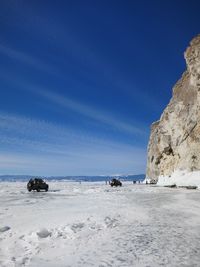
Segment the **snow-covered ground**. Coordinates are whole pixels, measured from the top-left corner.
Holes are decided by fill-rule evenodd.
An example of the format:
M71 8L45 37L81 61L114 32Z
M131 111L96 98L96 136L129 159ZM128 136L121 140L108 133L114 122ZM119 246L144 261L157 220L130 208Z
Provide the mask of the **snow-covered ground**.
M0 187L0 266L10 267L15 266L48 267L79 267L102 266L127 267L138 266L142 267L171 266L199 266L200 258L200 190L174 189L145 185L134 185L126 182L122 188L112 188L102 183L88 183L50 182L50 192L27 192L25 182L1 182Z

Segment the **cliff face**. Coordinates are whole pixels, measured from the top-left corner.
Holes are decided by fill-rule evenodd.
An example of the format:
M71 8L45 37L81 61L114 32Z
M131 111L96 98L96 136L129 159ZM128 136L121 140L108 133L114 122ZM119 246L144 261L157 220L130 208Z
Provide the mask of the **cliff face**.
M175 85L173 89L173 97L161 116L160 120L152 124L150 138L148 148L147 171L146 176L156 182L159 176L169 176L176 170L187 170L189 171L200 170L200 34L192 40L184 55L187 65L187 69L184 73L179 81Z

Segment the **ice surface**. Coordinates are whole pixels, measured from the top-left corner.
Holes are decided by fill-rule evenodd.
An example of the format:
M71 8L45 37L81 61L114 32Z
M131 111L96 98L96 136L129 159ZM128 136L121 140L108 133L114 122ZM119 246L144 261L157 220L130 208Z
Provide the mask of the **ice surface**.
M46 267L86 267L95 266L104 267L108 266L121 267L127 267L138 266L142 267L171 266L199 266L200 256L200 190L191 191L184 189L174 189L145 185L134 185L126 182L122 188L112 188L102 183L78 183L50 182L50 192L27 192L25 182L1 182L0 187L0 219L1 227L9 225L9 231L0 232L0 267L19 267L17 266Z

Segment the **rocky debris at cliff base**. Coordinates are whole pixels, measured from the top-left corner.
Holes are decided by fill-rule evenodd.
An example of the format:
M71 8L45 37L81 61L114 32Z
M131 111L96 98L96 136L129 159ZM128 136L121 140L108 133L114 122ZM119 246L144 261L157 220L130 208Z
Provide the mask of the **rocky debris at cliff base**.
M185 188L190 190L193 189L197 189L199 187L195 186L179 186L179 188Z
M171 184L173 185L164 185L164 187L173 188L177 188L176 184Z

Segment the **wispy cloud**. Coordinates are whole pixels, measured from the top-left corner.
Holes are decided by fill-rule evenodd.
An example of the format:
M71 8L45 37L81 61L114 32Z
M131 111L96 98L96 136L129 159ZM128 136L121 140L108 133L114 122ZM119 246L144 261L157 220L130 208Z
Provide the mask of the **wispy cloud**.
M35 95L42 97L46 101L52 103L54 107L57 106L60 110L60 108L64 110L67 109L100 123L114 129L127 134L140 136L143 137L148 137L146 132L147 126L143 123L133 119L132 118L131 122L126 119L128 118L123 118L118 115L112 113L112 112L97 108L79 101L71 98L65 94L65 95L60 94L52 90L50 90L30 82L20 81L16 77L14 84L19 89L30 92ZM10 79L7 76L7 82L11 83L13 82L8 80ZM4 77L5 80L5 74ZM112 107L112 102L111 105Z
M26 65L30 66L39 71L45 72L52 75L58 75L59 73L55 66L51 66L51 65L46 63L40 59L35 56L34 57L29 55L28 53L22 52L16 49L13 49L7 46L0 44L0 53L10 58L10 59L19 61L26 64Z
M134 126L135 122L129 123L128 123L124 120L118 118L117 120L113 115L112 115L108 112L103 111L98 109L74 100L68 97L61 95L57 93L48 91L43 89L37 90L34 89L36 88L32 88L32 91L37 94L57 105L62 108L66 108L89 118L107 125L120 131L134 135L140 135L144 136L146 135L145 128L140 127L136 127Z
M116 151L120 149L121 146L126 147L126 150L132 149L132 147L123 142L121 143L113 141L114 140L100 138L95 136L93 132L91 133L85 131L79 130L49 122L43 120L39 120L23 116L19 116L6 113L0 112L0 142L10 144L12 145L17 144L21 146L27 146L41 150L45 151L44 147L52 147L52 151L56 153L61 153L65 152L73 146L76 146L78 151L85 148L92 149L93 145L97 146L106 148L108 147ZM53 148L58 148L54 151ZM51 150L46 150L47 153Z
M50 38L49 43L53 46L58 45L62 51L64 59L59 57L59 63L60 61L63 65L69 56L73 58L77 63L75 68L77 72L89 80L93 80L91 73L98 73L103 81L104 80L114 88L124 93L125 92L132 99L133 103L140 102L142 107L148 105L148 109L155 111L158 111L163 105L162 101L147 91L143 90L137 85L130 81L130 78L125 75L121 70L117 69L115 65L105 59L101 56L95 53L95 49L89 49L90 45L83 40L77 39L76 33L72 33L60 24L57 26L41 17L37 17L37 23L32 24L34 31L41 31L45 38L49 38L49 35L54 35L58 38ZM4 54L12 59L15 59L24 63L28 66L34 67L37 70L45 72L49 74L58 76L65 80L66 78L66 74L64 75L59 67L47 63L36 56L32 56L27 53L0 44L0 53ZM46 27L44 25L48 25L50 23L51 27ZM65 44L67 44L67 48L66 50ZM34 10L28 10L31 12ZM45 27L41 27L41 24ZM51 31L48 29L51 28Z
M83 175L106 174L130 172L135 173L144 171L145 153L145 149L127 145L126 144L114 142L110 140L99 139L94 137L90 138L88 134L74 132L64 127L46 122L24 117L17 116L13 116L9 114L0 113L0 144L1 148L0 157L0 163L1 173L28 173L46 175L62 175L66 174L71 175Z
M124 154L127 152L122 150L120 154L112 153L106 154L104 158L98 151L85 157L87 150L82 154L81 158L77 158L76 160L68 158L59 158L54 156L28 153L24 153L0 152L0 174L23 174L42 175L46 176L57 175L112 175L113 173L126 174L131 173L133 174L144 173L145 168L144 157L144 153L142 152L137 154L137 156L133 157L133 154Z

